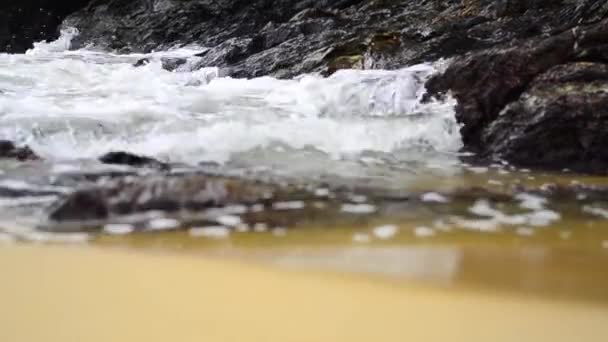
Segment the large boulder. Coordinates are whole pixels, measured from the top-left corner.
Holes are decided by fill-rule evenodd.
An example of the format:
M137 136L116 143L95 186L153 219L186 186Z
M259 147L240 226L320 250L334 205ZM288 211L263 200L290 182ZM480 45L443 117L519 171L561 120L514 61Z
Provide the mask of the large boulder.
M503 158L522 166L541 167L555 169L567 168L572 170L599 173L608 173L608 95L608 64L580 62L575 62L554 67L534 79L518 100L510 103L486 129L481 140L487 148L485 153Z
M608 19L593 24L578 26L548 37L538 37L508 48L496 48L473 53L457 58L446 72L431 79L426 85L429 92L435 95L450 92L457 99L456 114L457 120L463 124L462 135L466 148L484 159L502 158L519 165L557 169L567 168L580 171L606 173L608 169L608 155L603 150L603 145L608 141L607 110L608 88L607 77L608 49Z
M91 0L4 0L0 4L0 52L4 52L21 53L32 47L34 42L57 39L59 33L58 28L67 15L83 7Z

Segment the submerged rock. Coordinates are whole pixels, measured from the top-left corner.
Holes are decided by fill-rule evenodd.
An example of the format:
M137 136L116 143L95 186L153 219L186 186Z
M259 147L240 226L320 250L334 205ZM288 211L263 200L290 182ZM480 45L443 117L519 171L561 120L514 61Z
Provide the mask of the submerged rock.
M109 215L109 209L101 191L94 189L96 190L77 191L67 197L57 206L52 208L49 214L49 219L56 221L74 221L97 220L106 219Z
M102 220L117 215L125 215L150 211L174 212L180 210L190 210L194 211L234 204L252 204L260 202L272 195L275 191L274 187L255 184L251 182L240 181L223 178L200 175L181 175L173 176L125 177L107 181L92 187L78 190L61 200L49 210L49 219L60 221Z
M28 146L24 146L20 147L16 146L13 142L5 140L0 140L0 158L9 159L15 159L21 161L36 160L40 159Z

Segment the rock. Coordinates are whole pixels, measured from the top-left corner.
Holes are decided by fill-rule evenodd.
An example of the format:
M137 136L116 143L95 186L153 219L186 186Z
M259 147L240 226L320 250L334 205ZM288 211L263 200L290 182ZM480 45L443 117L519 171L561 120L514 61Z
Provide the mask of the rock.
M391 69L492 47L506 47L533 37L553 35L583 23L598 21L608 13L608 6L604 0L563 1L559 0L474 0L452 1L423 0L419 1L351 0L334 1L286 0L275 1L255 0L245 2L230 0L162 0L106 0L94 2L69 16L63 25L77 27L81 33L73 42L75 48L91 43L103 48L119 51L146 52L191 44L209 47L207 51L199 55L201 60L195 67L218 67L229 70L232 77L255 77L269 75L284 78L293 77L303 73L316 72L328 75L342 68L376 68Z
M21 161L36 160L40 159L28 146L18 147L11 141L4 140L0 140L0 158L11 159L15 159Z
M606 87L606 64L608 60L608 19L591 25L580 26L549 37L534 38L522 44L507 48L497 48L471 53L456 59L446 72L431 79L426 85L429 92L436 95L449 91L458 101L456 108L456 119L463 124L462 134L466 149L477 153L483 159L502 158L519 165L555 169L570 168L578 171L607 173L608 169L608 155L599 147L608 140L608 127L605 123Z
M61 201L51 208L49 214L49 219L56 221L74 221L97 220L101 220L106 219L109 215L109 209L103 195L102 191L95 189L83 191L77 191Z
M133 67L141 67L149 64L150 62L151 61L147 58L143 58L141 59L140 59L133 64Z
M126 152L110 152L105 154L98 159L104 164L125 165L136 167L141 167L152 168L162 170L169 170L170 168L169 164L164 163L152 158L133 154Z
M187 63L187 59L185 58L161 58L161 62L162 66L163 69L171 72L176 71L182 66Z
M60 1L50 0L3 0L0 4L0 52L21 53L32 47L34 42L57 39L59 33L58 28L66 16L75 11L84 7L91 0L64 0Z
M194 211L234 204L254 204L265 200L277 190L270 186L259 185L255 183L201 175L180 175L178 176L167 176L127 177L119 178L100 183L97 186L78 190L60 201L50 209L48 217L52 220L63 221L104 220L111 216L117 216L156 210L167 212L174 212L180 210L189 210Z
M488 147L484 153L508 160L517 165L555 169L567 168L574 171L601 173L608 173L608 130L608 64L576 62L554 67L534 79L518 100L508 104L495 120L487 127L482 138L482 143Z

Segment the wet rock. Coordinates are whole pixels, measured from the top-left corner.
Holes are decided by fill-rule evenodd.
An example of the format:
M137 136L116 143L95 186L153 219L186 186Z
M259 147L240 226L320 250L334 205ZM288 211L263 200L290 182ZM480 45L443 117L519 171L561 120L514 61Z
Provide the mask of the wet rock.
M151 61L147 58L144 58L140 59L132 65L134 66L132 67L141 67L149 64L150 62Z
M131 153L118 151L119 152L110 152L100 157L99 159L103 164L126 165L136 167L141 167L152 168L162 170L169 170L170 166L153 158L132 154Z
M567 168L574 171L601 173L608 173L608 152L605 147L608 142L608 79L608 65L604 64L579 62L556 66L535 79L517 101L510 103L486 129L481 141L487 146L486 154L506 159L517 165L532 167L539 167L555 169Z
M182 66L187 63L187 59L185 58L161 58L162 69L172 72L177 70Z
M461 131L466 148L485 159L505 159L517 165L555 169L567 168L578 171L608 173L608 155L602 151L601 145L608 141L608 127L606 123L606 67L608 52L608 19L591 25L582 25L547 38L534 38L522 44L507 48L498 48L472 53L457 59L444 74L436 76L427 83L427 88L431 94L450 92L458 101L456 108L456 119L464 125Z
M32 47L34 42L46 40L52 40L58 37L58 28L66 16L71 13L84 7L91 0L64 0L60 1L48 0L3 0L0 4L0 52L21 53Z
M252 204L260 202L272 195L276 191L273 187L229 179L199 175L179 175L181 176L149 177L127 177L100 182L97 186L76 191L60 201L49 211L49 219L60 221L102 220L112 216L124 215L156 210L167 212L174 212L180 210L190 210L194 211L234 204Z
M92 190L80 191L75 192L61 201L50 209L49 219L56 221L74 221L97 220L101 220L106 219L109 215L109 209L103 195L103 192L97 189L90 189Z
M479 0L445 1L428 0L414 1L373 1L351 0L335 1L285 0L270 2L266 0L239 1L227 0L212 1L204 0L183 1L173 0L158 1L140 0L108 0L95 2L66 19L65 25L77 27L82 34L73 42L76 47L92 42L99 47L120 51L147 52L187 44L196 44L210 48L199 56L201 60L196 67L214 67L229 68L231 77L250 77L272 75L278 77L292 77L303 73L318 72L326 75L343 68L375 68L394 69L413 64L496 46L505 47L530 38L555 34L581 24L601 20L608 12L608 5L602 0L565 1L559 0Z
M5 140L0 140L0 158L11 159L15 159L21 161L36 160L40 159L28 146L24 146L20 147L16 146L13 142Z

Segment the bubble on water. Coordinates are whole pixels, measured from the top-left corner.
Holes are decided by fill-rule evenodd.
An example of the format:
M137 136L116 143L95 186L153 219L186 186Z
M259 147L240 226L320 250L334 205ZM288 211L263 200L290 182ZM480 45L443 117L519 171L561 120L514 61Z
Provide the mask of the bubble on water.
M520 202L520 207L531 210L540 210L544 209L548 201L547 199L541 196L526 193L516 194L515 198Z
M222 225L230 227L235 227L241 224L242 222L241 218L239 216L231 215L223 215L216 218L216 222Z
M547 209L543 209L543 205L539 205L542 201L529 197L525 197L525 206L538 209L525 213L509 215L491 206L489 201L484 199L478 200L468 209L472 214L486 218L482 220L475 220L456 218L455 220L459 225L470 228L485 231L496 231L501 225L525 225L541 227L542 226L547 226L561 219L561 214L555 211Z
M393 238L397 233L399 228L395 225L382 225L384 226L380 226L373 229L373 235L377 238L383 240L387 240Z
M297 210L305 208L305 203L302 201L290 201L288 202L276 202L272 204L272 208L275 210L284 211L293 210Z
M341 208L341 211L346 213L355 214L372 214L376 212L377 208L375 205L367 204L343 204Z
M108 234L113 235L124 235L132 233L135 229L133 225L131 224L107 224L103 226L103 231Z
M448 203L450 200L446 197L438 193L433 192L429 192L422 195L421 194L421 199L423 202L440 203Z
M317 188L314 193L316 197L327 197L331 194L330 193L329 189L325 188Z
M170 218L159 218L149 221L147 227L151 230L156 230L160 231L165 230L170 230L175 229L180 227L181 225L180 221Z
M582 207L583 212L588 213L593 215L604 219L608 219L608 210L600 207L587 205Z

